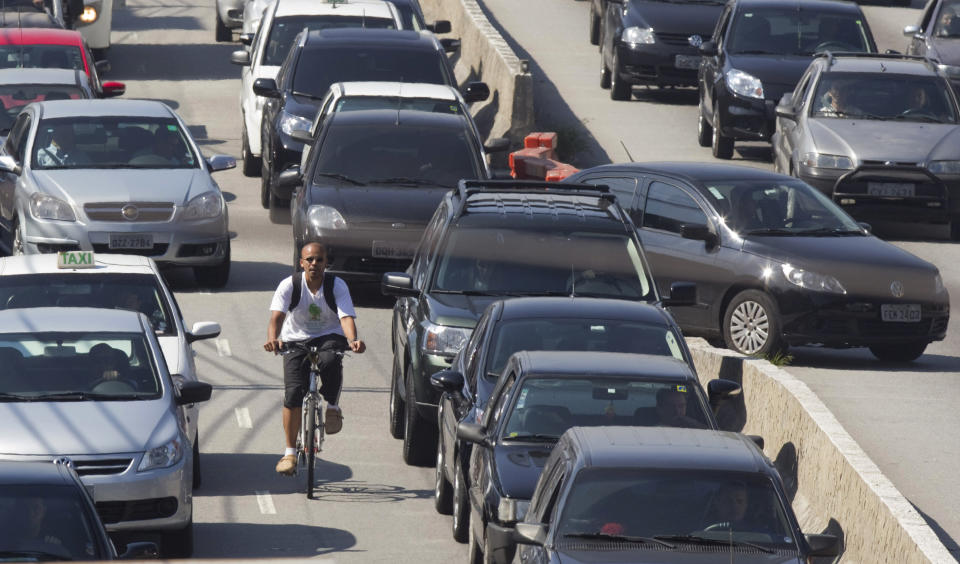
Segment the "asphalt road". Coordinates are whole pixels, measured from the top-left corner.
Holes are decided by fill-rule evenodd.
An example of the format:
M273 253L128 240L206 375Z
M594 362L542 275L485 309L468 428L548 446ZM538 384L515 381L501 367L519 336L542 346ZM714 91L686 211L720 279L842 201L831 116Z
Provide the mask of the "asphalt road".
M960 496L956 469L960 467L960 437L953 431L960 426L960 387L956 386L960 370L958 319L954 314L946 340L929 346L927 354L907 368L885 366L864 350L830 350L807 347L791 349L794 358L787 370L804 381L816 392L865 451L938 532L954 556L960 557ZM600 62L598 51L587 39L589 2L569 0L481 0L503 35L523 59L528 59L534 76L537 128L561 132L561 151L572 153L571 160L580 167L612 162L665 160L712 161L711 151L696 144L697 95L695 89L635 89L631 102L613 102L599 86ZM929 227L877 226L877 233L940 267L956 312L960 296L960 246L945 240L942 229ZM923 0L914 0L913 8L863 7L880 49L905 50L907 43L901 29L918 21ZM732 162L773 170L768 144L739 144Z

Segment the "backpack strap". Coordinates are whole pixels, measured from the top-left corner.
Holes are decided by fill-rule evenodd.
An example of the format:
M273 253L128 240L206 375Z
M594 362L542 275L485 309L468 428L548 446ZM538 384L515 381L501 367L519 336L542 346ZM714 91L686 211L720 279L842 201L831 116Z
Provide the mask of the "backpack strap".
M297 271L292 275L293 285L290 301L288 305L287 312L291 312L300 302L302 290L302 283L303 271Z
M325 301L330 309L336 314L338 314L338 310L334 293L334 288L336 277L331 274L324 272L323 291Z

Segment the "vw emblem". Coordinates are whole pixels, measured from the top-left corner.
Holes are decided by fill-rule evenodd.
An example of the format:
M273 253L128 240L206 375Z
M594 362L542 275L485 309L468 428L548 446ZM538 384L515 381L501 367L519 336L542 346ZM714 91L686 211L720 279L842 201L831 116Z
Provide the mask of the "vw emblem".
M893 161L885 161L884 164L886 166L894 166L895 164L895 162Z
M699 34L695 34L688 37L688 43L695 48L699 48L703 43L703 39Z
M133 221L137 219L139 215L139 210L136 206L132 204L128 204L123 207L121 211L123 217L129 221Z
M394 229L403 229L407 228L405 223L398 222L396 223L392 223L391 226Z
M891 295L897 298L903 297L904 291L903 284L899 281L893 281L890 286Z

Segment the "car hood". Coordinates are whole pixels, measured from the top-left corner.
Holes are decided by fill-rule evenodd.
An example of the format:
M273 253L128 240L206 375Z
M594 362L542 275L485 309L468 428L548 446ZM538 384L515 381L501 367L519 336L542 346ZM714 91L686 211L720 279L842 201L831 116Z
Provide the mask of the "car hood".
M860 161L868 160L879 161L894 160L898 162L924 162L929 158L934 160L938 158L955 160L956 148L960 143L960 129L954 124L941 124L829 118L809 118L808 125L811 137L818 152L851 156Z
M802 55L731 55L728 60L728 66L743 71L761 80L764 92L765 99L778 101L784 92L792 91L812 60L810 56Z
M545 463L554 445L553 443L523 444L500 443L495 448L494 455L497 475L501 488L502 493L507 497L526 500L531 499L538 479Z
M149 446L158 446L157 441L165 441L177 435L177 423L168 398L145 401L11 402L0 404L0 427L4 430L0 437L0 455L86 455L124 453L143 451Z
M709 39L723 8L723 2L713 5L694 3L686 4L657 1L641 1L632 1L624 22L625 26L651 27L658 33L679 33L700 34L704 40Z
M187 377L184 373L186 366L185 360L182 355L178 336L158 336L158 340L164 356L169 374L179 374Z
M494 296L469 296L461 294L443 294L432 292L427 294L426 306L428 319L437 324L459 327L474 328L477 322L488 305L500 297Z
M941 63L955 66L960 65L960 39L953 38L949 39L945 38L932 38L930 42L935 52L928 55L938 59Z
M208 175L203 169L109 169L33 170L33 177L42 192L79 205L94 202L129 202L134 201L171 202L177 206L184 206L192 197L214 189Z
M340 185L315 185L311 187L310 203L327 205L336 208L350 226L372 226L383 224L389 227L399 223L404 225L393 229L414 229L422 232L449 188L433 188L381 185L358 186L342 184Z
M649 564L713 564L721 560L725 561L730 555L722 545L700 547L696 545L677 545L681 550L660 552L656 549L647 550L611 551L603 549L611 543L600 544L589 540L582 546L597 547L591 550L571 550L562 546L572 544L568 541L563 541L557 551L560 564L634 564L639 561ZM733 561L739 564L801 564L801 560L793 553L768 554L757 551L748 552L738 548ZM683 547L688 547L698 552L684 552Z
M321 104L322 100L312 98L300 95L287 94L284 99L283 110L288 113L300 116L308 119L313 120Z
M850 295L864 297L891 298L890 286L893 281L901 281L905 292L902 300L916 299L929 302L935 291L935 277L938 271L934 265L917 257L902 249L872 236L810 237L747 236L744 241L744 251L817 273L833 276L841 283ZM781 278L783 273L774 273Z

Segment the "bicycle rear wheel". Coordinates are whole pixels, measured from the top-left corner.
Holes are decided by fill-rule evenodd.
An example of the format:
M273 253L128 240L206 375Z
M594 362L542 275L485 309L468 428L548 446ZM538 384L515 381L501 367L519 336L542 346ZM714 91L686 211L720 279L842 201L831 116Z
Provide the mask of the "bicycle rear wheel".
M308 499L313 499L314 481L315 477L316 443L316 438L318 414L318 407L316 397L309 397L306 402L305 417L305 434L306 438L304 447L306 456L307 477L306 494Z

